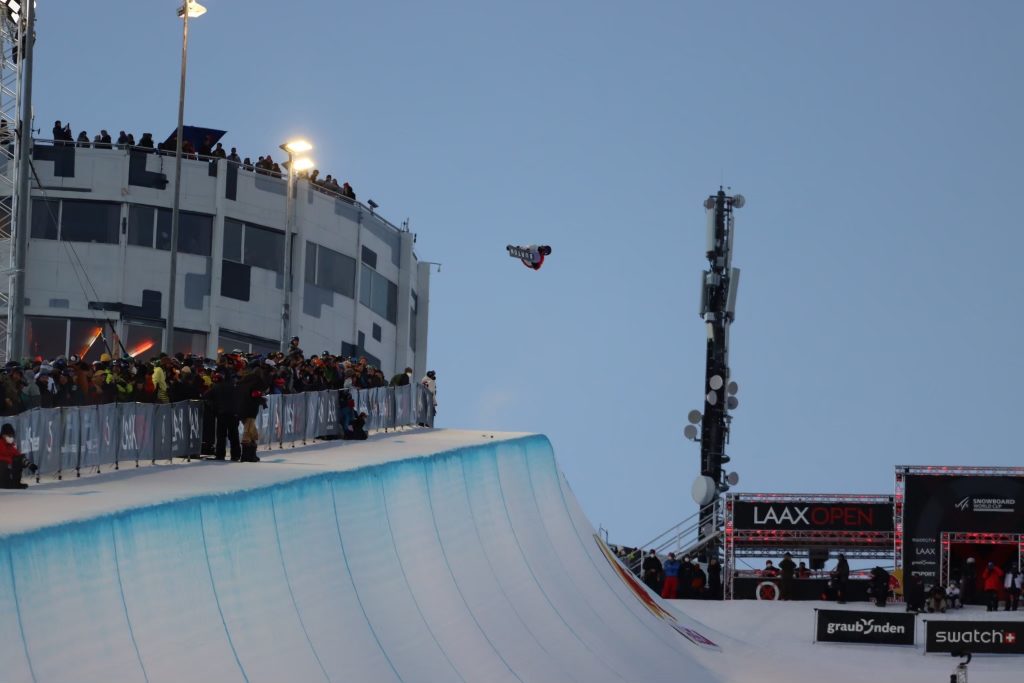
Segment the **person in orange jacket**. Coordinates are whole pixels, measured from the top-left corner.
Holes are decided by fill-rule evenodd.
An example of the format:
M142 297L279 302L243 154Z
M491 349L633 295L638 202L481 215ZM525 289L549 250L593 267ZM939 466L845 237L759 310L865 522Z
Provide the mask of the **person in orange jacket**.
M999 593L1002 588L1004 572L990 560L982 573L983 587L986 595L987 603L987 611L996 611L998 607L998 603Z
M22 455L16 446L15 431L13 425L6 423L0 428L0 488L15 489L22 489L27 488L27 484L21 482L22 473L25 468L34 473L37 469L36 465Z

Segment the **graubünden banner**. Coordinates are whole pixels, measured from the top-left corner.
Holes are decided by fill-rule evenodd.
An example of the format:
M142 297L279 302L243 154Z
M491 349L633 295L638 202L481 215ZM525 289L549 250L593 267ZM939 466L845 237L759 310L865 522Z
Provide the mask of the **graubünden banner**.
M891 503L867 503L845 502L836 503L737 501L732 504L734 529L755 529L839 531L893 531L893 507Z
M870 612L842 610L816 609L816 642L836 642L905 645L913 645L915 641L915 613L874 611Z

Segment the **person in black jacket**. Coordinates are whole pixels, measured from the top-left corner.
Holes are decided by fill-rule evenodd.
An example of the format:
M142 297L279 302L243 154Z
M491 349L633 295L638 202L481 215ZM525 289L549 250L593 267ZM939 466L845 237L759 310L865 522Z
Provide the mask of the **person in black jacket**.
M643 581L651 590L660 595L661 584L663 567L660 560L657 556L656 552L652 549L642 563Z
M206 402L215 418L216 422L216 437L214 453L216 460L224 460L226 455L227 443L230 442L230 456L232 461L240 461L242 456L239 440L239 419L237 413L237 406L236 389L233 382L227 378L224 368L220 368L213 375L213 385L206 395Z
M920 612L924 611L925 603L925 588L922 577L918 575L911 575L904 592L905 596L906 611L911 612Z
M842 604L846 603L846 588L849 577L850 567L843 553L839 553L836 567L832 570L831 575L834 592L837 603Z
M238 402L238 416L244 426L241 441L241 462L260 462L256 453L258 446L259 436L255 421L260 408L267 404L263 393L269 388L258 360L252 360L245 371L240 375L236 389L236 395Z
M870 592L875 601L876 606L885 608L888 595L889 587L889 573L880 566L876 566L871 571Z
M796 566L792 559L791 554L787 552L779 564L779 568L781 575L781 591L780 600L791 600L792 596L793 582Z

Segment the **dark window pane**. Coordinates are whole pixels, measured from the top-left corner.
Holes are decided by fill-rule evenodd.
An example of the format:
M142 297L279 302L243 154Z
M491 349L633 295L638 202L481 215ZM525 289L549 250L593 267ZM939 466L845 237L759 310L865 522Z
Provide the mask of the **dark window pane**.
M104 329L102 321L98 322L93 320L71 319L70 324L70 333L69 354L75 354L87 362L98 361L102 353L108 352L103 336L106 335L109 343L113 343L109 328ZM112 356L120 356L121 352L117 350Z
M241 222L231 219L225 219L224 230L223 258L234 261L242 262L242 237L243 225Z
M380 342L382 339L382 329L380 325L373 323L372 326L372 336L376 341Z
M306 251L304 275L304 281L308 284L317 284L317 246L314 242L306 241Z
M245 225L244 254L243 262L248 265L283 273L284 234L267 229Z
M251 274L249 266L230 261L224 260L222 264L221 296L227 297L242 301L250 301Z
M179 223L178 248L180 252L204 256L209 256L211 252L212 229L213 217L208 215L188 212L179 212Z
M372 268L376 269L377 265L377 254L372 250L363 245L361 252L361 256L362 262L368 265Z
M372 280L371 299L371 303L370 308L379 315L383 317L387 317L388 301L388 280L378 273L374 272Z
M63 200L63 208L61 218L61 239L68 241L115 244L119 243L119 228L121 205L116 203L73 200Z
M319 246L319 261L317 269L317 283L322 287L338 293L350 298L354 298L355 268L355 260L347 255Z
M153 246L154 228L154 220L155 208L147 206L138 206L132 205L129 211L128 240L128 244L152 248Z
M58 236L58 230L59 200L51 200L33 199L32 206L32 218L31 237L56 240Z
M228 334L221 332L218 338L218 354L229 353L233 352L237 350L243 353L251 353L251 346L248 341L242 340Z
M27 355L34 357L41 357L45 359L51 359L66 352L67 319L37 318L26 317L26 343Z
M393 324L397 324L397 315L398 289L396 284L389 281L390 280L385 280L387 284L387 301L386 310L384 317Z
M175 328L174 335L173 353L181 352L186 354L190 353L201 356L206 356L206 350L207 334L200 332L183 331Z
M410 314L410 331L409 335L410 343L410 349L414 352L416 351L417 343L417 325L418 317L417 313L414 309Z
M370 308L372 283L374 272L368 268L362 268L360 278L360 303L365 307Z
M131 356L146 360L160 353L162 346L164 328L142 323L130 323L125 325L126 332L125 347Z
M205 256L209 256L211 252L212 228L212 216L195 213L179 211L179 220L178 249L179 253L187 253ZM156 248L169 251L171 242L173 211L165 209L158 209Z

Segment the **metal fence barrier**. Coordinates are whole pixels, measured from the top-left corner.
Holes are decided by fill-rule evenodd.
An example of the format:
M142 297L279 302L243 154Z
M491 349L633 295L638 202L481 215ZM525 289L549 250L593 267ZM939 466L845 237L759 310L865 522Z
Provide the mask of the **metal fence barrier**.
M116 403L93 406L35 409L13 416L0 418L0 423L11 423L16 431L19 450L39 466L35 478L45 475L80 475L82 469L119 469L121 465L198 457L203 447L204 403L194 400L170 404ZM305 444L319 437L342 435L340 390L267 396L267 408L260 410L257 420L261 446ZM423 385L413 385L347 391L355 404L355 413L366 412L366 430L375 430L423 424L432 427L434 414L431 396Z

